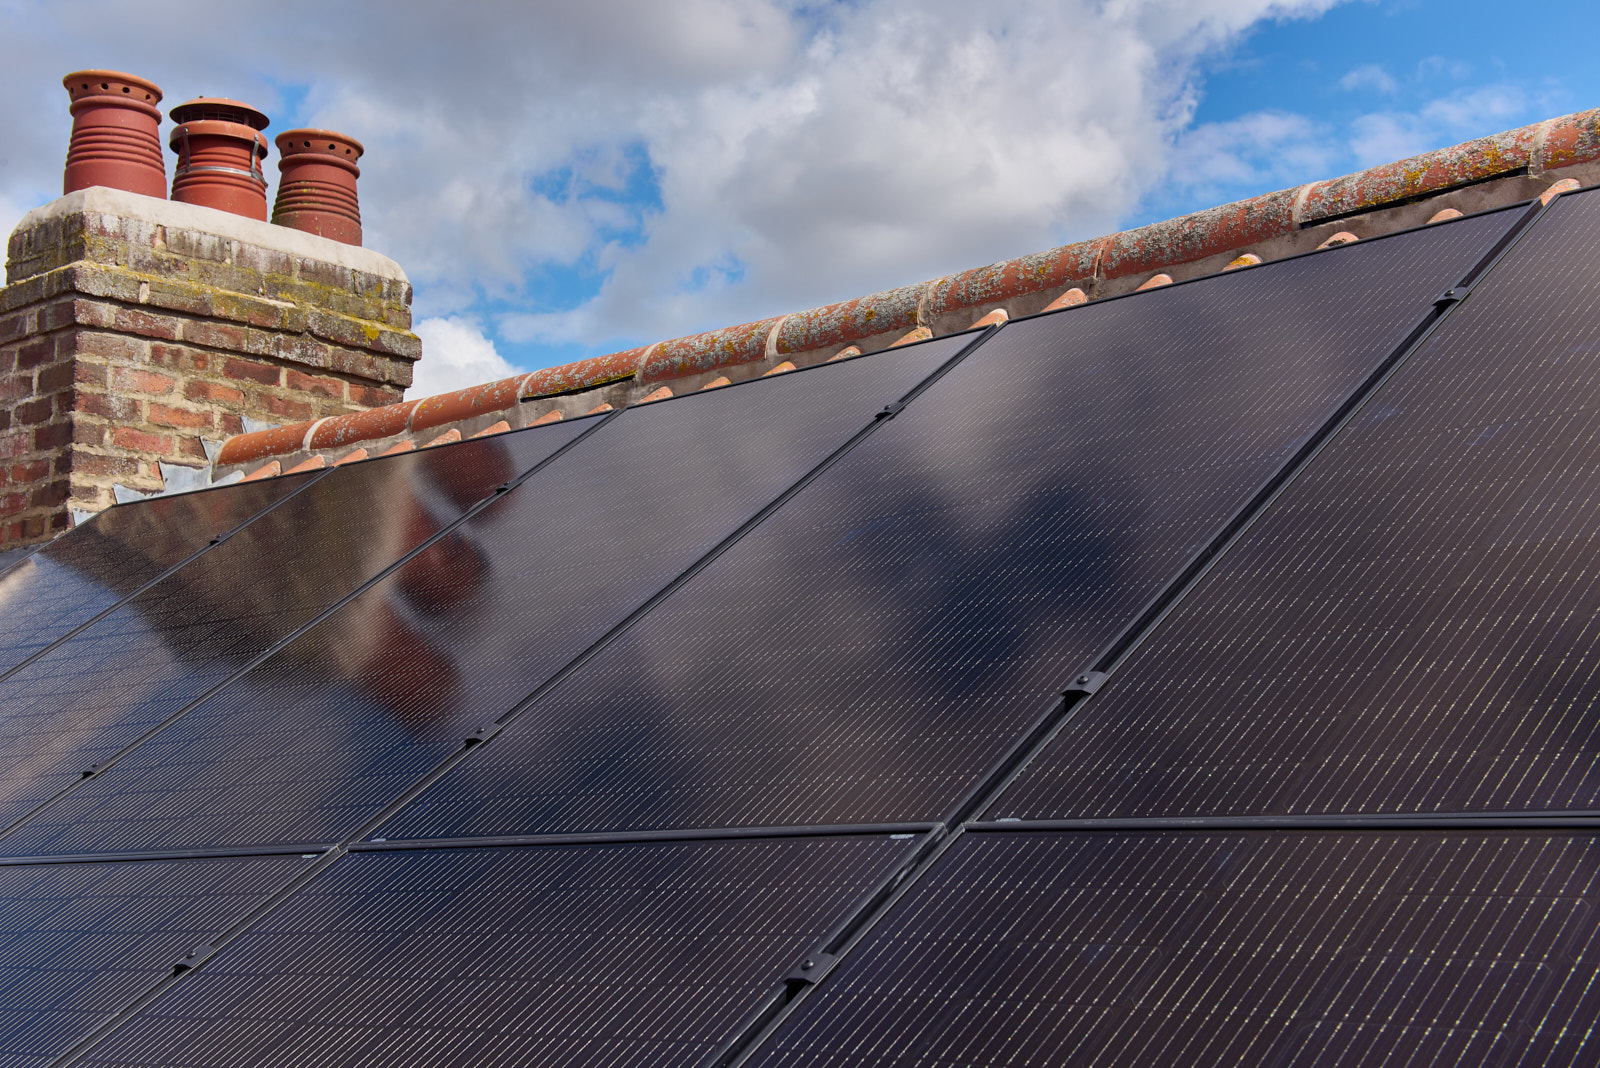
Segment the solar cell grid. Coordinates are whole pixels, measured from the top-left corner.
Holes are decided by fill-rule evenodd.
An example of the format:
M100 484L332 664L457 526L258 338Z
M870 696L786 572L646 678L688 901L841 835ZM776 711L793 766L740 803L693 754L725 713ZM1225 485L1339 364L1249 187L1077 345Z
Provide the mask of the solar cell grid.
M1501 213L1008 325L860 445L384 827L389 839L661 828L923 821L945 818L1049 704L1422 320L1438 294L1472 267L1516 217Z
M24 561L0 577L0 671L4 671L108 609L201 549L214 537L227 533L301 488L317 475L303 475L222 487L114 507L97 514L85 524L37 549Z
M437 531L501 483L574 438L587 424L555 425L340 468L80 632L0 681L0 826L14 820L109 755L247 665L249 661Z
M1600 589L1600 196L1563 197L1236 545L990 811L999 818L1554 810L1600 808L1600 774L1596 770Z
M89 1064L197 1066L432 1064L638 1066L694 1065L727 1039L796 962L864 894L903 860L913 843L878 836L412 851L350 854L133 1019L84 1062Z
M35 817L0 848L24 855L329 841L353 833L481 725L507 710L864 427L879 408L907 392L973 339L970 334L629 410L464 524L451 536L388 577L97 778Z
M1596 1063L1591 1024L1600 1008L1599 847L1591 836L1535 833L1283 833L1103 835L1029 832L965 835L750 1060L751 1067L1070 1065L1092 1068L1162 1064L1567 1065Z
M172 972L172 963L228 928L307 863L297 858L273 857L0 867L0 1066L48 1065Z

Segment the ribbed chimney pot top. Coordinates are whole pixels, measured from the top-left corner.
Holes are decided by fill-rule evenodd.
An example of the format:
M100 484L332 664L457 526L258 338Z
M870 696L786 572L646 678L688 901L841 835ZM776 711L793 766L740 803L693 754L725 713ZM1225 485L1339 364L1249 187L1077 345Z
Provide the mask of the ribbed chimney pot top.
M266 129L270 124L268 116L247 103L226 98L198 97L171 108L169 114L172 120L177 123L207 120L230 122L246 125L257 131Z

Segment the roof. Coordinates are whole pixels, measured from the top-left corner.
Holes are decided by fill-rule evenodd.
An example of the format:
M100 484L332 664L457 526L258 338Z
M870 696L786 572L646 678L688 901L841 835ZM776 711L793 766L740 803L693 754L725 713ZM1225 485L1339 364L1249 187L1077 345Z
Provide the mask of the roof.
M433 443L451 435L496 432L636 403L959 331L987 322L1289 256L1517 201L1592 181L1600 154L1600 111L1590 109L1348 175L1314 182L1133 229L814 309L714 330L359 413L239 434L224 443L215 461L217 475L246 472L258 475Z

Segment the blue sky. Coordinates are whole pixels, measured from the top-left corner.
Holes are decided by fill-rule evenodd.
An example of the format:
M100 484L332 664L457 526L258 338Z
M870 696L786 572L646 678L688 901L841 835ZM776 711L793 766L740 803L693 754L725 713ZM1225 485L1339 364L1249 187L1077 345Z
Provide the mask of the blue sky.
M168 105L201 93L246 98L270 112L273 132L299 125L332 126L368 144L361 190L369 244L399 259L416 284L415 314L425 347L419 394L863 294L1377 163L1600 104L1600 68L1592 48L1600 15L1583 4L1521 12L1475 0L993 0L978 6L964 0L593 0L585 4L483 0L471 5L285 0L270 9L182 0L152 0L133 9L104 0L0 0L0 33L20 45L0 78L11 106L0 119L0 228L56 194L69 121L59 80L66 71L97 65L146 75L165 87Z

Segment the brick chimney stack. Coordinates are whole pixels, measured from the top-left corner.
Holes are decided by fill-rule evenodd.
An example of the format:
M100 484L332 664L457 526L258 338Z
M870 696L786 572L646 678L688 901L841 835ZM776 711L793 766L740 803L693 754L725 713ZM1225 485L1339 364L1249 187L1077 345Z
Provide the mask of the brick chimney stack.
M420 341L411 331L411 287L398 264L371 250L218 210L102 187L75 191L26 215L9 240L5 287L0 290L0 549L44 540L67 528L73 514L112 505L114 484L151 493L193 468L196 477L209 467L208 446L245 429L354 412L400 400L420 353Z

